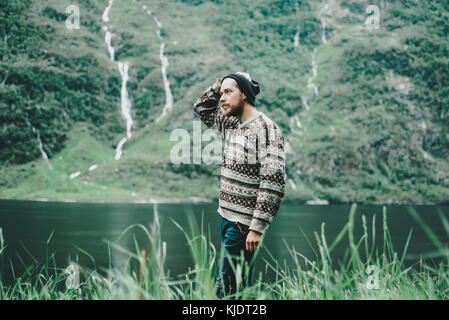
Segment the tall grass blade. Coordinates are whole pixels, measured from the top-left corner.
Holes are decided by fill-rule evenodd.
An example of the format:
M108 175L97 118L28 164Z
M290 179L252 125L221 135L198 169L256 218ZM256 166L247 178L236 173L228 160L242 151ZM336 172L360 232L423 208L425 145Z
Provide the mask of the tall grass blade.
M329 247L329 252L333 252L331 251L338 245L347 231L348 231L349 227L348 223L347 223L340 232L334 240Z
M442 249L443 245L438 238L432 231L428 225L424 222L413 207L409 207L409 213L422 228L425 232L426 234L433 243L438 249Z
M413 230L413 228L411 228L408 236L407 239L402 255L401 259L400 260L400 264L402 267L403 263L403 262L405 258L406 252L408 248L412 234Z

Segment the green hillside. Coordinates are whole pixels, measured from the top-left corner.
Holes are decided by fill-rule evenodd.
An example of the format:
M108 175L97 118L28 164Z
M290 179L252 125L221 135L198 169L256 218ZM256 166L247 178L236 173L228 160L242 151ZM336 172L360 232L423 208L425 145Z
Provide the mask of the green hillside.
M193 104L202 92L217 78L239 70L248 72L262 86L255 105L279 124L288 142L286 201L326 200L332 203L348 202L371 203L449 203L449 76L446 69L449 64L449 4L432 1L286 1L113 0L107 23L101 20L109 0L0 0L0 198L16 198L97 201L184 201L213 200L218 197L220 164L175 164L170 161L170 150L178 142L169 140L173 130L179 128L192 132L192 121L198 120L193 111ZM132 136L124 145L122 158L115 160L117 144L126 134L126 123L120 109L122 81L116 61L129 63L129 78L126 87L131 102ZM174 104L167 114L158 122L166 104L166 88L163 80L162 57L168 59L166 74ZM80 28L71 30L65 26L70 15L65 8L76 4L80 13ZM365 10L371 4L380 9L379 28L370 30L365 23L370 15ZM115 62L111 62L105 41L105 26L111 31ZM49 158L43 161L43 151Z

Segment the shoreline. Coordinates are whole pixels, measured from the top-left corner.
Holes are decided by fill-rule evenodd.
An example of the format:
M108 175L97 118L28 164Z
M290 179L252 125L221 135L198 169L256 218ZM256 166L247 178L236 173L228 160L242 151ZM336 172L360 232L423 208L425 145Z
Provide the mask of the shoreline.
M121 201L117 200L86 200L64 199L42 198L6 198L0 197L0 201L19 201L42 202L69 203L87 203L96 204L94 203L103 204L167 204L190 203L211 203L214 201L212 200L193 197L186 199L160 199L138 200L125 200Z
M210 199L194 197L179 199L160 199L138 200L80 200L64 198L65 199L43 198L6 198L0 197L0 201L17 201L44 202L67 203L108 204L171 204L192 203L196 204L207 203L212 203L219 200L217 199ZM402 202L374 202L368 203L356 202L352 202L330 203L325 200L316 201L292 200L283 201L283 204L310 205L311 206L319 205L323 206L332 205L347 205L349 206L355 203L359 205L392 206L399 205L403 206L407 205L420 206L448 206L449 204L445 203L424 203Z

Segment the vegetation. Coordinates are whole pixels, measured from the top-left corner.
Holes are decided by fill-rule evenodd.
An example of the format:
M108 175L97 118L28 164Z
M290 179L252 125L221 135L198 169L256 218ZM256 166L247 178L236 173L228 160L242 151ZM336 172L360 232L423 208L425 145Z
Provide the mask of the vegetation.
M280 125L291 149L287 156L287 175L289 180L285 200L303 202L314 199L325 199L332 203L447 203L449 182L448 79L447 71L449 41L446 36L449 25L449 6L445 3L424 1L400 0L384 2L347 1L331 4L325 9L325 2L283 0L250 2L241 0L223 1L176 0L166 1L115 1L110 12L110 27L116 59L130 63L130 78L127 87L132 104L133 134L120 161L114 161L114 150L125 132L125 124L120 112L121 77L115 64L109 61L100 18L109 1L78 0L81 26L79 30L68 30L65 26L67 1L34 0L18 1L0 1L0 197L5 198L40 198L112 201L110 200L189 199L193 196L214 201L218 196L219 165L175 165L170 162L170 149L176 142L170 141L170 132L177 127L192 131L193 104L204 89L218 77L237 70L248 71L262 86L255 105ZM167 73L175 103L171 112L160 122L155 122L166 102L161 72L160 50L162 42L169 62ZM371 4L380 6L380 29L367 31L365 7ZM37 132L54 170L43 162L37 139ZM144 4L162 24L162 28L141 8ZM307 87L310 80L318 87L319 95ZM95 162L99 165L98 171L88 172L87 168ZM70 180L70 173L81 170L82 176ZM313 78L312 65L315 59L317 66L317 76ZM301 129L291 120L296 116L300 119ZM214 186L204 191L204 185Z
M446 247L421 220L415 212L411 211L411 216L421 223L429 238L435 245L435 251L418 257L408 254L407 250L411 235L410 233L404 248L399 250L393 246L387 224L386 210L383 216L383 247L374 247L374 221L371 235L364 215L362 219L364 232L359 239L355 238L355 227L354 220L357 206L353 205L350 212L348 222L337 237L331 242L327 240L324 222L320 232L315 232L317 253L316 260L310 260L293 248L288 248L295 265L293 268L284 267L274 259L266 261L267 266L276 273L276 282L266 282L261 271L255 284L251 287L242 286L235 296L226 296L225 299L363 299L448 299L449 286L448 269L449 257ZM136 228L146 233L149 246L144 251L136 241L135 253L122 248L128 257L125 270L107 269L105 273L78 266L81 272L78 286L68 281L68 274L63 270L57 268L53 256L48 257L44 263L37 263L27 267L25 272L10 285L0 282L0 299L216 299L214 285L214 280L223 256L212 244L202 224L199 229L192 219L190 225L190 231L183 230L186 236L187 244L191 252L195 267L185 274L170 278L163 264L167 253L165 244L161 242L159 219L156 209L153 223L148 227L140 225L132 225L123 232L121 236ZM333 250L345 237L349 240L344 259L332 259ZM0 233L0 268L7 266L1 254L5 246ZM449 237L449 225L445 217L441 215L442 223ZM436 264L427 263L427 258L439 258L440 262ZM404 260L417 261L407 268ZM120 248L119 242L110 245Z

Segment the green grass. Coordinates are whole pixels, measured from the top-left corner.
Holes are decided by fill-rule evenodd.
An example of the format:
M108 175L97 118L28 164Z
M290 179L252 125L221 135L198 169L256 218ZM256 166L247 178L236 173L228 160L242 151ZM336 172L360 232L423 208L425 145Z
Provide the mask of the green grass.
M375 220L370 224L362 214L363 235L359 238L354 237L356 205L352 205L348 222L335 239L326 239L325 223L322 224L321 230L314 233L315 239L316 260L309 260L293 247L288 247L294 267L279 264L264 246L270 258L265 260L268 269L275 273L276 279L272 282L264 281L262 271L256 277L257 281L252 287L240 286L236 295L223 298L283 300L298 299L449 299L449 252L446 244L441 242L412 208L410 214L421 226L435 246L435 251L416 256L406 253L413 233L410 231L404 248L397 248L392 244L385 207L383 214L383 245L375 248ZM176 278L170 276L164 265L167 254L166 245L161 239L158 212L156 207L153 223L148 227L141 225L133 225L127 228L117 240L110 245L129 255L124 270L114 270L110 268L101 274L95 270L90 270L81 266L79 288L68 289L66 285L67 277L64 271L56 268L53 255L41 264L37 262L26 270L12 285L7 286L0 281L0 298L9 300L18 299L180 299L216 299L214 287L223 252L214 247L209 238L210 230L204 230L203 222L199 227L194 219L190 219L188 231L173 221L184 233L194 262L194 267L184 274ZM139 229L147 235L149 245L143 250L136 241L134 253L119 246L119 240L132 229ZM332 252L347 236L349 240L344 258L337 261L332 259ZM0 267L7 264L2 258L2 252L7 244L3 242L0 228ZM449 222L440 212L441 223L449 236ZM442 258L438 265L427 264L425 258ZM372 281L373 271L378 271L378 283ZM414 261L414 265L405 267L406 259Z

